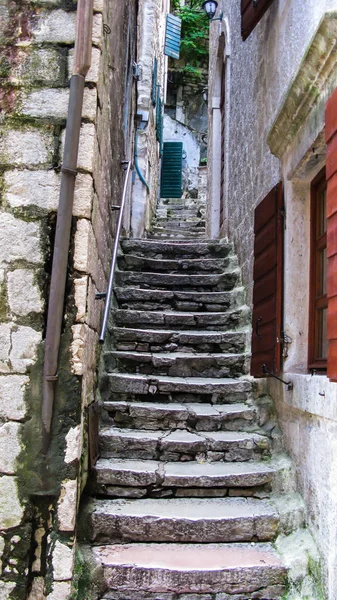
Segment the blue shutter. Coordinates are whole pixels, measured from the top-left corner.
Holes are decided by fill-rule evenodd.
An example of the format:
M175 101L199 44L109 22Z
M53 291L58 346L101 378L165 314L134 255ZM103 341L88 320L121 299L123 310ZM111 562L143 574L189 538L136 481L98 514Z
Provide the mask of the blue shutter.
M161 189L160 196L163 198L181 198L182 192L182 166L183 142L164 142L163 147L162 169L161 174Z
M180 47L181 31L181 19L173 14L168 14L166 18L166 31L164 53L166 55L179 60Z
M156 118L156 138L159 143L159 157L161 158L162 157L163 145L163 108L162 101L160 95L160 85L158 85L157 88L157 95Z

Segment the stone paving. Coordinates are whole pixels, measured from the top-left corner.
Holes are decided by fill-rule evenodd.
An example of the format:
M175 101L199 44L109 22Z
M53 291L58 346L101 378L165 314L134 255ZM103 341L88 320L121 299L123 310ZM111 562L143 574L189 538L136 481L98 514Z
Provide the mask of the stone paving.
M223 240L205 240L202 210L189 202L187 210L176 201L160 201L157 220L150 239L121 241L116 297L103 358L104 371L100 383L101 412L100 452L88 500L82 514L82 550L100 573L99 592L89 598L112 600L274 600L286 597L292 565L275 550L275 541L305 527L304 503L296 492L293 465L282 451L282 444L271 401L262 387L249 377L249 355L250 311L245 305L240 273L232 245Z

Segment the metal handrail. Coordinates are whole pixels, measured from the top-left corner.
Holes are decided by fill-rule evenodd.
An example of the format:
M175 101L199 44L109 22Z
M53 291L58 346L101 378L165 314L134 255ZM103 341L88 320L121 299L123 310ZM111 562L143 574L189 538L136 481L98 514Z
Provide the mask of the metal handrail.
M126 173L124 183L123 193L120 208L114 243L112 259L108 283L107 292L103 294L97 294L97 298L105 297L105 303L101 328L99 339L99 343L102 344L105 338L109 315L114 282L114 276L117 258L118 248L124 209L126 197L128 180L131 168L131 161L127 161L123 164L126 165Z

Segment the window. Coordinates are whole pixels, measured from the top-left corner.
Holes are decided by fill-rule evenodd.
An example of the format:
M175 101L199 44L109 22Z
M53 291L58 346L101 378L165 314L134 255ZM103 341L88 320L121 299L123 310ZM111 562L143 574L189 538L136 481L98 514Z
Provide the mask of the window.
M312 183L311 190L311 244L310 301L309 330L309 369L317 369L326 370L327 366L328 350L327 325L328 308L327 285L327 270L328 266L327 257L327 187L325 169L318 174Z
M270 6L274 0L241 0L241 27L242 39L246 40L247 38L259 22L267 10Z

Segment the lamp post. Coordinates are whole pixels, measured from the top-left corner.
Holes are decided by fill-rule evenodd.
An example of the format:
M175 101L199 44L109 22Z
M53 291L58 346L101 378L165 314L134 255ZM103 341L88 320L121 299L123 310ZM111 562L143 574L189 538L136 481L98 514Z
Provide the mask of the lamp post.
M218 5L218 2L215 0L205 0L202 5L202 9L204 10L208 17L210 21L210 22L215 21L217 20L222 21L223 17L223 15L222 11L220 12L219 17L215 18L214 17L216 13Z

